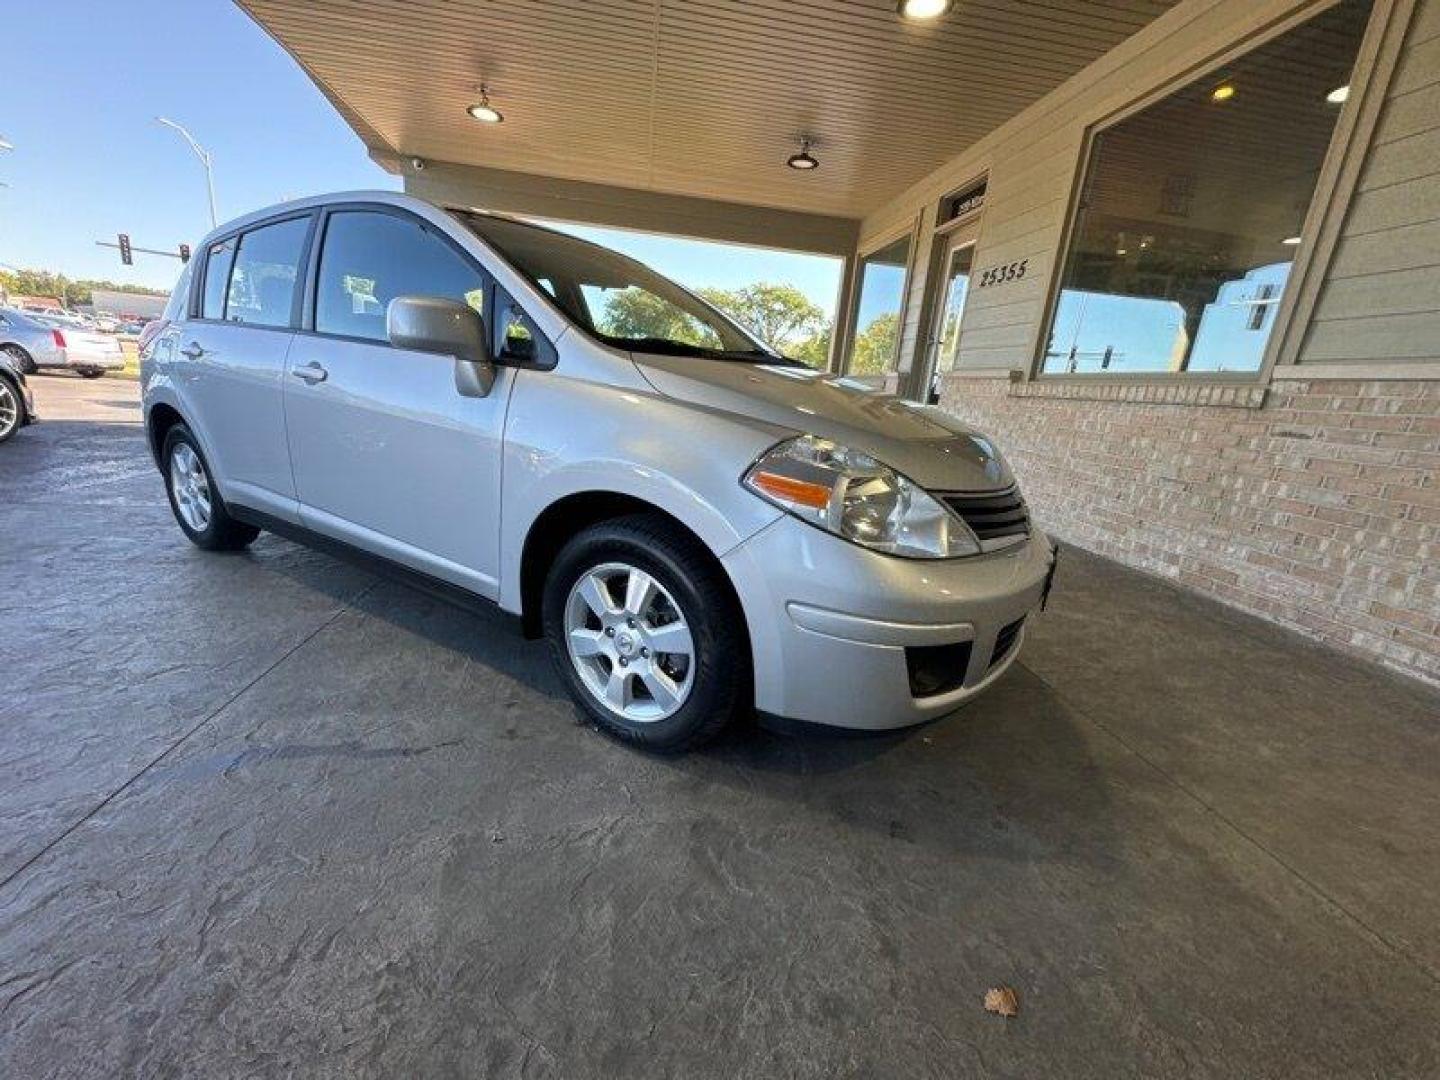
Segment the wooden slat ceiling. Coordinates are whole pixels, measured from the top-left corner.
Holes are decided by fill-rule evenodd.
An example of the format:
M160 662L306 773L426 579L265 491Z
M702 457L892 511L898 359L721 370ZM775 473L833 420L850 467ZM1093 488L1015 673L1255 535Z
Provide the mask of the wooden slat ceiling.
M890 0L290 0L237 0L304 66L374 151L831 215L862 217L1171 7L1173 0L961 0L938 23L914 24L900 21ZM480 125L464 114L482 80L507 120L501 125ZM812 134L821 169L805 175L784 166L802 133Z

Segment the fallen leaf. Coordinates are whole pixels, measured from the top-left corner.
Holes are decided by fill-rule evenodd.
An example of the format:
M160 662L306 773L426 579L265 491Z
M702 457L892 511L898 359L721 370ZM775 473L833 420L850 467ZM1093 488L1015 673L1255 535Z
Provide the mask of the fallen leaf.
M984 1010L1007 1017L1012 1017L1018 1015L1019 1006L1017 993L1012 988L1003 986L989 989L986 993L984 999Z

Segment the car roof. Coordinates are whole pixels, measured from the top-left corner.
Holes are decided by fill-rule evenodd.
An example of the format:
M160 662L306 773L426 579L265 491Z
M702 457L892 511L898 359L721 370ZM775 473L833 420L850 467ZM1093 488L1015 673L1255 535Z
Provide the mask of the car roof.
M414 211L449 213L452 209L465 211L563 235L571 239L581 239L526 219L494 212L481 207L463 206L452 207L402 192L376 189L370 190L363 189L337 192L291 200L264 207L232 219L214 228L202 238L199 245L204 246L216 239L250 226L284 214L299 213L329 206L351 203L374 203L393 206Z
M270 205L229 220L213 229L202 238L201 245L208 244L214 239L274 217L289 213L298 213L343 203L365 202L396 206L405 209L433 211L441 208L429 201L400 192L384 190L352 190L296 199Z

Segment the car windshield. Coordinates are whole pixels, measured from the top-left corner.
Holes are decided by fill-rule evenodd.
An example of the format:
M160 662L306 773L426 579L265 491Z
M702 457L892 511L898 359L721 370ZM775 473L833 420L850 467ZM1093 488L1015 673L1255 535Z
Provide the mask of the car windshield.
M456 211L456 216L497 251L538 288L547 293L570 319L606 343L629 350L742 361L772 363L782 359L710 305L637 261L590 242L538 226L472 212Z

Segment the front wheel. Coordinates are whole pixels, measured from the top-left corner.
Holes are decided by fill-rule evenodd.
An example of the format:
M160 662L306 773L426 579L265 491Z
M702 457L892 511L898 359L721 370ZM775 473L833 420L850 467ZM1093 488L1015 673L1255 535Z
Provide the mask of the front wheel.
M231 517L213 484L210 471L192 433L182 424L175 424L165 437L162 456L165 466L166 487L173 513L182 530L194 545L206 550L218 551L243 549L259 535L259 529Z
M104 375L104 369L97 369L89 368L87 369L80 369L79 374L86 379L96 379Z
M742 615L716 560L698 541L661 517L639 514L602 523L577 534L562 550L547 575L543 600L544 628L558 672L579 704L600 727L619 738L657 751L678 752L702 745L748 708L750 693L749 647Z
M25 418L23 399L16 388L8 379L0 378L0 443L3 443L13 436L23 423Z

